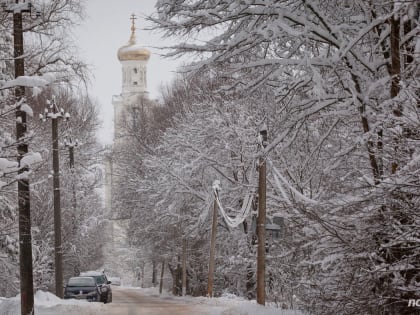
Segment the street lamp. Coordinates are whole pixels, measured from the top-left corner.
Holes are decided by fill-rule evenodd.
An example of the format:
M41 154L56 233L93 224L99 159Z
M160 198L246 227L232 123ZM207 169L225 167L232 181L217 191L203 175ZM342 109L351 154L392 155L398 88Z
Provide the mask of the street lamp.
M19 176L17 184L18 188L19 238L20 247L19 252L20 276L21 310L22 315L34 314L33 276L32 255L31 223L30 212L30 190L29 179L25 176ZM32 19L33 6L31 2L15 0L16 1L1 1L0 6L4 12L13 14L14 61L15 78L25 75L24 66L23 33L22 14L27 12ZM25 94L25 86L18 86L15 88L16 106L16 119L17 161L19 165L18 176L29 171L27 166L20 167L22 158L28 153L28 144L26 143L27 125L27 118L26 113L19 104L23 104L22 100ZM40 12L36 10L35 18L40 16Z
M59 109L55 101L55 97L51 100L47 100L47 107L44 111L44 114L40 114L40 119L45 122L47 119L51 119L52 124L53 170L53 190L54 218L54 228L55 250L55 275L56 295L61 298L63 298L63 282L62 259L63 254L62 251L61 224L60 188L59 171L59 159L58 136L58 119L65 118L67 121L70 117L69 113L65 113L63 109Z

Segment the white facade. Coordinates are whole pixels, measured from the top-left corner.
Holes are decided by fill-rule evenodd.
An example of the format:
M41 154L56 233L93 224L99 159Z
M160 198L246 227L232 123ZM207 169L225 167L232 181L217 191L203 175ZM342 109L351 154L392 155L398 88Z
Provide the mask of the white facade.
M127 60L121 61L122 67L122 96L128 96L133 94L140 95L138 94L146 95L148 94L147 89L147 60Z
M112 202L113 189L114 185L119 185L117 173L119 168L125 162L115 157L128 142L127 123L132 117L133 111L144 103L144 100L148 100L147 82L147 63L150 57L150 52L146 49L137 44L134 23L135 17L132 16L131 34L128 43L120 48L117 53L118 58L121 64L122 71L121 88L121 94L112 96L112 103L114 110L114 139L112 147L105 161L106 176L105 183L105 203L109 214L115 213L119 209L113 209Z
M138 106L139 100L142 99L148 99L147 82L147 63L150 57L150 52L146 49L137 44L136 39L134 20L134 15L132 18L131 35L127 44L121 47L118 51L118 58L122 66L122 84L121 95L113 96L112 101L114 108L114 145L123 142L123 137L125 124L128 114L132 108Z
M116 205L113 197L121 191L124 187L125 182L120 173L125 166L125 148L129 147L130 139L130 131L126 127L139 118L136 113L144 113L146 111L139 111L148 100L147 81L147 63L150 56L150 52L136 43L134 19L133 15L132 20L131 35L128 43L120 48L117 55L122 67L121 94L112 96L112 104L114 108L114 140L105 159L105 204L110 222L109 226L110 238L104 250L105 262L104 267L112 274L121 276L125 282L129 284L128 279L134 278L129 267L125 262L121 261L121 256L128 256L130 252L127 239L128 219L124 209L118 209L122 206Z

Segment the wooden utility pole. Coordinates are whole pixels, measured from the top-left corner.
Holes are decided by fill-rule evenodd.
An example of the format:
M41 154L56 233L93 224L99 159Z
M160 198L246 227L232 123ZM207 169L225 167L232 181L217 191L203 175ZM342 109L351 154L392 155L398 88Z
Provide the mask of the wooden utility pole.
M54 191L53 194L54 216L54 224L55 246L55 277L56 293L57 297L63 298L63 282L62 263L62 259L61 226L61 215L60 192L59 167L59 159L58 136L58 117L51 116L52 118L52 134L53 156L53 187ZM53 99L52 111L54 115L58 115L58 111L55 103Z
M30 186L27 176L19 176L17 183L18 188L19 240L20 285L21 301L21 315L34 315L33 277L32 254L31 225L30 208ZM5 4L1 4L5 12L13 14L14 61L15 78L25 75L24 70L23 30L22 13L31 13L31 3L19 3L19 0L15 0L15 3ZM28 145L25 139L27 132L27 118L26 113L19 104L16 110L16 128L17 150L17 161L19 166L18 175L29 172L28 166L21 166L21 160L28 152ZM16 86L15 91L16 103L21 104L25 94L25 90L24 86Z
M145 279L145 264L143 261L141 269L141 288L143 288L146 286L144 285Z
M157 262L154 258L152 261L152 285L154 288L157 284Z
M186 296L187 279L186 260L187 253L186 255L187 244L187 241L185 237L183 237L182 242L182 296Z
M217 216L218 208L216 199L217 197L217 188L215 191L215 197L213 209L213 216L212 223L211 236L210 251L209 266L208 277L207 296L209 297L213 297L213 277L215 266L215 246L216 240L217 220Z
M266 219L266 161L264 156L260 157L259 170L259 176L258 199L258 206L257 229L258 244L257 257L257 303L265 306L265 259L266 233L265 229ZM264 125L260 127L260 132L262 144L262 148L265 148L267 144L267 127Z
M51 119L52 123L52 144L53 166L53 195L54 217L54 229L55 263L55 291L57 297L63 298L63 281L62 258L63 254L62 249L61 222L61 210L60 195L59 160L58 135L58 119L63 118L64 114L63 110L59 111L54 98L52 100L47 102L48 107L45 111L45 116L39 117L44 121L47 119ZM66 119L68 119L70 115L65 114Z
M161 269L160 282L159 289L159 293L162 294L163 286L163 279L164 273L165 259L163 259L162 262Z
M70 168L72 176L72 201L73 215L76 216L77 203L76 194L75 183L76 179L75 176L74 157L74 149L76 145L77 147L77 140L74 144L70 138L70 142L66 143L66 147L67 145L69 149L69 160Z

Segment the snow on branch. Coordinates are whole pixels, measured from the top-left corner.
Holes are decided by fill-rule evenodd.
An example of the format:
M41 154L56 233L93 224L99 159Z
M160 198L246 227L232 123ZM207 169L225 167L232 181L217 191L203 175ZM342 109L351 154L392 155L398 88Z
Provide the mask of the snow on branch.
M0 90L12 88L19 86L30 87L44 87L56 81L56 77L54 75L50 74L44 74L46 75L38 76L20 76L15 79L3 82L0 82Z
M26 167L28 167L34 164L41 162L42 160L41 154L37 152L30 152L26 154L25 154L21 160L20 162L20 166L21 168Z

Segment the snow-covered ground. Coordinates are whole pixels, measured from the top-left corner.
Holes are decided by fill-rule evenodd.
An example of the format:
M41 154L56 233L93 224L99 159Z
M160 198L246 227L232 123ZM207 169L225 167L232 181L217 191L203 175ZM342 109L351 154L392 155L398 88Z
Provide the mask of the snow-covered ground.
M101 310L105 305L98 303L91 303L86 301L70 300L65 300L61 299L49 292L37 291L34 298L35 302L35 314L40 315L57 315L55 314L68 315L78 314L89 315L100 314ZM12 298L4 298L0 297L0 315L20 315L20 295Z
M192 297L174 297L164 293L163 298L169 298L181 303L192 305L200 305L201 309L208 307L208 314L215 315L305 315L302 312L290 310L284 310L276 308L260 306L253 301L248 301L231 295L218 298ZM101 303L90 303L85 301L69 300L63 300L48 292L38 291L35 295L35 315L51 315L55 314L66 315L83 315L106 314L108 306ZM0 298L0 315L20 315L20 296L12 298ZM133 288L129 288L132 290L138 290L142 295L158 297L159 295L156 288L147 289ZM215 308L215 306L220 306L220 308Z

